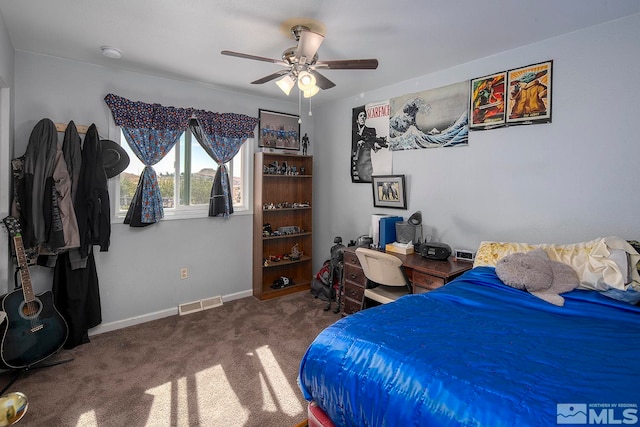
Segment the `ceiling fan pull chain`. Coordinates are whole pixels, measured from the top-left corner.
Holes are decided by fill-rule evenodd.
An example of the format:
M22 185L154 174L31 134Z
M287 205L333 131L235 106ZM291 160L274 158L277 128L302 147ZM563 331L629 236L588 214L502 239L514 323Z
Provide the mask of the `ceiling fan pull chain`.
M299 109L298 120L298 124L301 124L301 93L302 93L299 89L298 93L299 101Z
M309 110L308 115L311 116L312 116L311 103L311 99L313 98L309 97Z

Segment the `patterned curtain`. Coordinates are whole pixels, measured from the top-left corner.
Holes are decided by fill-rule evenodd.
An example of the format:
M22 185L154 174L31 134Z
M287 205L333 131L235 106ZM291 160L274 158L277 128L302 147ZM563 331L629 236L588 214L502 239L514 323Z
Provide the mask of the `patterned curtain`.
M230 113L216 113L200 110L194 110L195 120L191 120L189 126L192 132L202 147L218 165L211 192L209 208L209 216L217 216L221 214L226 217L233 213L233 206L231 188L228 174L225 164L233 159L247 138L252 138L259 119L240 114Z
M111 111L116 125L122 127L124 135L132 150L145 166L126 216L124 223L134 227L146 226L157 222L164 216L162 198L155 171L152 166L158 163L173 147L188 126L194 109L186 108L165 107L159 104L152 104L131 101L109 93L104 99Z

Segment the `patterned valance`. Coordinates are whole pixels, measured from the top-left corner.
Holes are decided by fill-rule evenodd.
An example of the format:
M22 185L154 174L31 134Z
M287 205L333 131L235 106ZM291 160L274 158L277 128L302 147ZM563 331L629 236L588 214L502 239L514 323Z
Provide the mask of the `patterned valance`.
M166 107L159 104L152 104L136 101L131 101L125 98L113 94L109 94L105 97L105 101L111 110L116 126L140 129L185 130L188 126L188 122L194 112L194 108L178 108L170 106Z
M229 138L245 140L254 136L254 131L259 119L241 114L231 113L217 113L201 110L194 110L193 112L203 130L206 135L214 135Z
M243 140L254 136L254 130L258 122L258 118L236 113L218 113L191 108L182 108L170 106L164 106L156 103L152 104L138 101L134 101L112 94L108 94L104 98L112 113L116 125L120 127L173 130L183 130L187 128L189 119L194 116L198 119L200 125L208 135L215 135L227 138L238 138Z

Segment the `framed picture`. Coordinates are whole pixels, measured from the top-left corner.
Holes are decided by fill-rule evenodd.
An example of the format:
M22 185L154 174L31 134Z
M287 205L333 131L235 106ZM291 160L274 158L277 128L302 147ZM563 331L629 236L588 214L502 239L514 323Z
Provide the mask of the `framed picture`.
M469 128L472 130L485 130L494 128L504 126L506 122L505 117L505 108L506 98L505 93L506 75L506 71L470 80L470 91Z
M405 182L405 175L373 175L372 179L373 201L374 207L382 207L403 209L407 209Z
M543 62L507 71L507 125L518 125L544 123L551 123L552 67L552 61Z
M259 109L259 139L258 143L259 147L275 148L279 149L300 150L300 129L299 116L295 115Z

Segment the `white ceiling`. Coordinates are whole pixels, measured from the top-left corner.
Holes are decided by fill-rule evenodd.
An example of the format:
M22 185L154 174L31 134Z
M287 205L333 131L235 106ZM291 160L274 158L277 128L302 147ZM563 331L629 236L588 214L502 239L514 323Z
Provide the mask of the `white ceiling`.
M378 58L378 70L322 70L324 75L336 83L336 87L323 91L314 97L314 103L347 97L580 29L640 12L640 0L488 0L484 1L470 0L269 0L0 0L0 9L16 50L48 55L204 84L262 96L286 98L273 82L252 86L250 82L282 69L279 65L220 55L220 51L229 50L278 59L284 50L296 44L283 22L302 17L320 21L326 28L326 37L318 52L320 60ZM100 48L104 45L115 46L124 53L120 61L101 56Z

